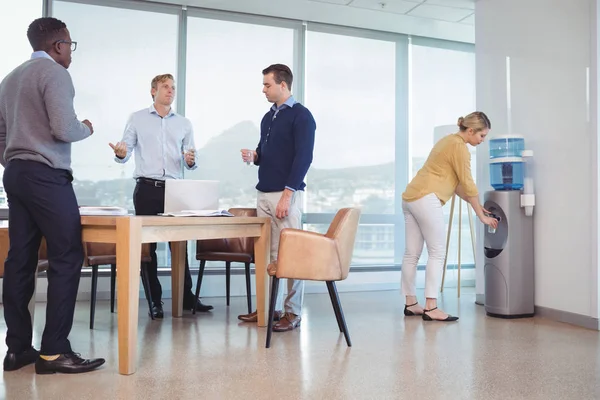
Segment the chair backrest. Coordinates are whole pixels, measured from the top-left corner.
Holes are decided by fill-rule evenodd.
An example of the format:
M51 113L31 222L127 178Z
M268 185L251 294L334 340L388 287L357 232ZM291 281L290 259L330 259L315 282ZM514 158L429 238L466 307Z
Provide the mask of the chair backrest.
M197 242L196 253L216 252L233 253L242 253L254 256L254 238L230 238L228 239L220 239L198 240ZM228 211L236 217L257 217L257 212L256 208L230 208Z
M2 229L0 232L0 278L2 278L4 273L4 263L6 258L8 254L9 247L9 243L8 229ZM42 237L38 254L38 260L41 261L47 260L47 246L46 241L44 237ZM37 270L39 271L46 270L43 268Z
M86 242L86 256L90 257L91 256L111 256L116 255L116 244L112 243L94 243Z
M359 208L343 208L337 212L325 236L331 238L335 241L339 257L342 275L342 279L346 278L348 274L352 258L361 211Z
M38 273L42 272L47 271L49 267L48 256L47 247L47 243L45 237L42 237L42 238L38 252L38 260L37 271Z
M240 253L249 254L254 258L254 238L248 237L241 238L236 238L228 239L229 251L236 253ZM257 208L230 208L228 211L232 214L237 217L257 217Z
M85 242L85 258L92 256L116 256L116 244L112 243L95 243ZM141 257L150 257L150 243L143 243L142 246Z
M206 253L213 252L228 252L227 239L209 239L205 240L197 240L196 247L196 254Z
M40 246L38 253L38 259L41 260L46 260L48 259L47 248L47 243L45 237L42 237L41 243Z

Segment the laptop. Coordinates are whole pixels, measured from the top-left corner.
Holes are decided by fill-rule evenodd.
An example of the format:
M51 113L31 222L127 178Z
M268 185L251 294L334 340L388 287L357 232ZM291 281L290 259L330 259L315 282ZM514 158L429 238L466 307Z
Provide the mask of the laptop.
M179 212L186 210L217 210L219 203L219 196L218 189L219 181L209 180L171 179L165 181L165 204L164 213Z

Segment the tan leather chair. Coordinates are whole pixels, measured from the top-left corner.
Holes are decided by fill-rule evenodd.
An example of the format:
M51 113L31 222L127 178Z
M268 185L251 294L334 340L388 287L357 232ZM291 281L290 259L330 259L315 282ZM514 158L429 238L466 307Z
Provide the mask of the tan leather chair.
M90 316L90 329L93 329L94 325L98 275L99 273L98 267L101 265L111 265L111 313L115 313L114 312L116 277L116 244L108 243L85 243L85 265L92 267L91 293ZM147 270L143 265L151 262L150 251L149 244L142 244L142 249L141 260L142 266L140 272L145 295L150 309L150 316L154 319L151 311L152 305L148 282Z
M254 262L254 238L231 238L229 239L220 239L198 240L196 247L196 259L200 261L200 265L195 296L199 297L202 280L205 268L206 261L224 261L226 264L226 297L227 307L230 303L231 262L236 262L245 263L245 269L248 312L252 313L250 272L250 264ZM232 208L227 210L236 217L257 217L257 210L254 208ZM192 312L196 313L196 304Z
M270 347L275 305L278 289L279 279L285 278L301 280L325 281L328 289L340 332L344 333L347 345L351 347L351 342L335 283L347 278L351 262L361 211L357 208L344 208L339 210L325 235L297 229L286 228L281 231L278 253L278 260L268 265L268 273L272 277L266 346Z

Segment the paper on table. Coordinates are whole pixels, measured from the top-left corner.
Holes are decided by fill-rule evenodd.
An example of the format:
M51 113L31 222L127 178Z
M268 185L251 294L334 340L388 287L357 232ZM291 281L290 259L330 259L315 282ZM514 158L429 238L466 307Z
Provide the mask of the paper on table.
M165 216L178 217L204 217L225 216L232 217L234 215L225 210L181 210L183 211L164 213L159 215Z
M128 213L127 209L119 207L111 207L107 206L107 207L100 206L94 207L96 206L79 206L80 215L110 215L114 216L123 215L127 215Z

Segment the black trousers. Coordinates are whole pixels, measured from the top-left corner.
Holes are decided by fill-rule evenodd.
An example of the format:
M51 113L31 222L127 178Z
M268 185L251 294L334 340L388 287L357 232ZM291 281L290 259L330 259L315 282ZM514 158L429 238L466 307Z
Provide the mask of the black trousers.
M48 284L46 322L41 344L41 354L48 355L72 352L68 336L72 328L74 312L84 255L81 234L80 216L77 202L72 185L72 176L69 171L52 168L39 162L19 160L11 160L4 171L3 182L9 205L9 232L10 246L5 265L3 288L4 315L7 327L6 343L9 351L18 353L30 348L32 344L32 327L28 304L34 292L38 255L42 236L46 238L49 264L47 274Z
M147 183L137 182L134 192L133 198L136 215L156 215L164 212L164 202L165 188L156 186ZM162 288L158 276L158 267L156 251L157 243L151 243L150 248L151 263L148 266L149 283L152 301L157 304L160 304L162 297ZM185 267L184 303L189 302L193 303L194 295L192 291L192 280L189 266L187 250L186 244Z

